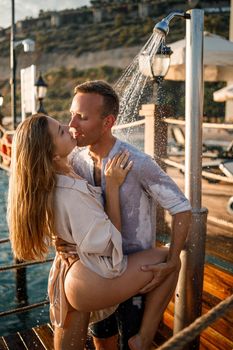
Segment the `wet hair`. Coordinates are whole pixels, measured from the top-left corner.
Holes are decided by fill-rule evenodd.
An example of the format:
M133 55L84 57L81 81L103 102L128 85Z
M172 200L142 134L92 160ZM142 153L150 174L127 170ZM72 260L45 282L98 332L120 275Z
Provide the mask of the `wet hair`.
M53 169L53 163L54 147L51 134L49 133L48 122L48 118L44 115L37 114L28 118L19 125L14 134L12 146L11 171L9 186L8 203L8 222L12 247L14 256L20 260L28 260L43 259L48 250L50 244L54 233L54 219L52 199L55 186L55 173Z
M100 80L95 80L93 81L88 81L78 85L75 87L74 92L75 96L78 93L93 93L98 94L102 96L104 101L102 113L103 117L112 114L116 119L119 112L119 98L117 94L111 86L107 82Z

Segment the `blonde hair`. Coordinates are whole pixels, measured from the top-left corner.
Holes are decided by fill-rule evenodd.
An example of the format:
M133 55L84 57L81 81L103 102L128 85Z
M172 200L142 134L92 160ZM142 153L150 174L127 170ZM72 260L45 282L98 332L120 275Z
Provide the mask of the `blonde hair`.
M52 198L55 185L55 172L53 168L53 161L54 147L51 136L48 129L48 120L46 116L37 114L28 118L18 126L13 138L11 165L11 173L9 186L8 205L8 222L10 234L10 238L14 255L18 260L33 260L38 259L42 260L47 252L54 232L54 219Z

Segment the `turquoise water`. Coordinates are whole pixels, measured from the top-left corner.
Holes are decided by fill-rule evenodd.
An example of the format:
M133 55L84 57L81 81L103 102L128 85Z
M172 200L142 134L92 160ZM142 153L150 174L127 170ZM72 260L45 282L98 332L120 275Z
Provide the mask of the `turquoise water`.
M9 316L0 317L0 336L9 334L23 329L27 329L40 324L43 324L49 321L48 305L27 312ZM47 279L51 263L48 263L39 265L27 267L27 286L28 304L39 302L47 299ZM0 272L0 312L12 309L18 307L15 290L15 270L9 270L11 271ZM6 220L6 204L8 184L8 176L5 171L0 170L0 239L7 238L8 236L8 232ZM10 243L0 244L0 266L7 265L14 263L11 251Z

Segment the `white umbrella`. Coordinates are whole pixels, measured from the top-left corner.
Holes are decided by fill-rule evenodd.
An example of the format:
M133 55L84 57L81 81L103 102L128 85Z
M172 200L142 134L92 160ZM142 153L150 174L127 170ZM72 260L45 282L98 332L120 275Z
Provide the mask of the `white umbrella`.
M204 81L233 81L233 42L230 41L220 36L206 32L204 32ZM171 56L170 67L165 79L172 80L185 80L185 61L186 41L187 40L183 39L169 45L174 53Z
M224 102L228 100L233 100L233 85L229 85L221 89L216 91L213 93L213 97L214 101L219 102Z

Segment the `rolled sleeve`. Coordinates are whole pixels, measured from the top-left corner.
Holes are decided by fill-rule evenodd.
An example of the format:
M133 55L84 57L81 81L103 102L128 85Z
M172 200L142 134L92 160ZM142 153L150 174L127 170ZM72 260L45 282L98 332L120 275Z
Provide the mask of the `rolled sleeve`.
M148 157L144 162L141 171L141 181L142 185L147 193L152 197L154 201L158 202L164 209L168 210L171 215L174 215L181 212L187 211L191 209L190 203L176 184L158 165L153 159Z

